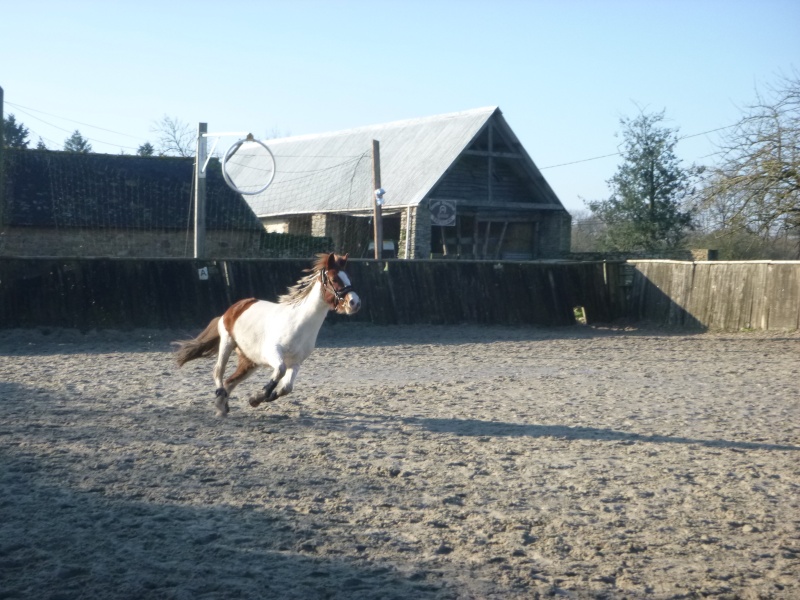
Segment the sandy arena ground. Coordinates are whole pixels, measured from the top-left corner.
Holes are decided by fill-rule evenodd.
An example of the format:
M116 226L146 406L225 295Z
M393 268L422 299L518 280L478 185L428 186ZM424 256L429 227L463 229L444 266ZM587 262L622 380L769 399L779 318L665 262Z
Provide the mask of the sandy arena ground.
M229 419L214 417L211 360L196 361L177 371L169 341L187 335L177 332L0 331L0 598L49 599L330 599L731 598L799 599L800 591L800 333L693 334L651 329L456 327L382 327L341 323L323 327L317 351L303 366L293 395L253 410L242 399L266 382L266 372L244 383L232 398Z

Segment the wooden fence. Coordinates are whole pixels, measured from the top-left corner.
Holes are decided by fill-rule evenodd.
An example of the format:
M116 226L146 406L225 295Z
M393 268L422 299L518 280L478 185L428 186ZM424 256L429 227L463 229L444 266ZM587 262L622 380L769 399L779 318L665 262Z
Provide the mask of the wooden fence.
M607 323L622 318L680 327L728 330L754 329L797 330L800 326L800 262L749 262L743 263L655 261L602 262L542 262L351 260L347 270L363 302L363 310L351 319L379 324L456 324L460 323L557 326L575 324L574 307L583 307L588 323ZM252 297L274 300L302 276L310 261L298 259L199 261L188 259L88 259L0 258L0 328L34 327L99 328L200 328L238 299ZM329 316L335 322L348 317Z
M628 261L634 269L627 310L629 318L674 326L731 331L752 329L761 330L800 330L800 261L690 262L655 260Z
M238 299L252 297L274 300L302 276L310 261L292 259L223 261L106 259L60 259L18 258L0 260L0 327L59 326L84 330L96 328L196 328L204 325ZM574 306L584 306L591 321L609 321L619 316L614 312L616 287L605 284L610 266L602 263L501 263L486 261L392 261L350 260L347 270L363 302L362 310L352 319L380 324L450 324L461 323L563 325L575 324ZM207 270L207 278L199 278L200 269ZM341 317L330 315L333 322Z

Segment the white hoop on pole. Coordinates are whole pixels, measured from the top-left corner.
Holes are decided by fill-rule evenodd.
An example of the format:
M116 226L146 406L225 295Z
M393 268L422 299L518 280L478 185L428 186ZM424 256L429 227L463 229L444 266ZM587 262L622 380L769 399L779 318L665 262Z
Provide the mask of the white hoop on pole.
M273 154L269 148L264 142L254 139L253 134L248 134L246 138L241 139L232 145L226 153L222 160L221 167L222 173L225 181L231 189L243 195L256 195L265 191L271 184L275 176L275 159ZM246 142L250 142L260 145L267 153L269 162L271 162L271 172L265 185L258 189L253 191L246 191L239 189L230 177L226 169L227 162L239 149Z

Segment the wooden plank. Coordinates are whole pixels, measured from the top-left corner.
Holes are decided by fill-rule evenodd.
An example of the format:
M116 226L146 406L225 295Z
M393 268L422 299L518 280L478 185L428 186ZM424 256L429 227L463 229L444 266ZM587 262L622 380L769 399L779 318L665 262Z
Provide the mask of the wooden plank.
M667 321L670 325L679 326L694 326L694 318L687 310L688 302L693 278L694 264L682 264L675 266L670 275L670 287L671 291L668 295L670 300L667 312Z
M496 248L495 255L495 259L499 259L501 254L502 247L508 226L508 221L504 221L499 239Z
M768 266L768 275L767 296L771 299L766 329L773 330L796 330L800 321L798 314L800 310L800 274L796 268L792 269L788 265L772 264Z
M488 257L488 249L490 237L491 229L491 221L486 221L485 237L483 243L483 247L481 255L484 259Z
M704 327L708 327L709 321L709 306L708 299L711 294L713 266L706 264L699 264L695 266L692 284L691 296L687 304L687 309L695 318L700 325Z

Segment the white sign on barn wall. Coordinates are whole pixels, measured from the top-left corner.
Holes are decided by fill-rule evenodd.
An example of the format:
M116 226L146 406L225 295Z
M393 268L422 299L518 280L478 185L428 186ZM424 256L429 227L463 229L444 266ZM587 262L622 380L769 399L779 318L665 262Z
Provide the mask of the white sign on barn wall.
M430 204L431 218L431 224L435 226L455 226L456 222L456 204L454 200L432 200Z

